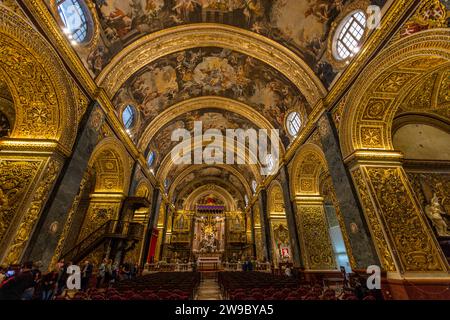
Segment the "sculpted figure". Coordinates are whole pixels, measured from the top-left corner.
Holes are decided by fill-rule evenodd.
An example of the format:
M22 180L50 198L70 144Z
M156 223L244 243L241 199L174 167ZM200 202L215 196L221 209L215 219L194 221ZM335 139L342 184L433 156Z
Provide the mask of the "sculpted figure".
M436 194L435 193L431 201L431 204L426 206L425 211L428 217L431 221L439 236L450 236L450 234L447 229L448 229L448 226L446 222L441 216L446 214L445 213L441 208Z

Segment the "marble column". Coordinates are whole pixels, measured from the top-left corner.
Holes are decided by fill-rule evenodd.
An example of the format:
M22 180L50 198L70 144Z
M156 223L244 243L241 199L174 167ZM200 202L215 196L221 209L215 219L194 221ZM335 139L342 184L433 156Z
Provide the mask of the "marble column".
M251 235L250 233L251 248L252 256L256 258L257 254L256 249L255 227L255 222L254 217L253 210L249 210L248 214L250 215L250 229ZM248 230L248 225L247 228Z
M303 263L301 259L301 251L296 220L295 213L292 202L290 196L291 195L290 188L289 178L285 165L280 170L280 177L283 194L285 212L289 233L290 244L292 252L292 257L295 268L299 268L303 267Z
M153 229L155 228L155 221L157 222L157 219L155 220L155 216L157 216L157 210L159 210L159 208L161 201L161 194L159 188L154 188L152 194L151 207L150 209L148 222L147 227L147 233L145 236L144 249L143 254L143 258L141 262L144 265L148 258L148 250L149 252L151 238L153 233Z
M81 181L87 168L90 157L97 143L100 128L105 120L105 117L100 107L97 103L93 103L89 107L85 114L78 131L78 135L74 146L72 156L67 160L57 183L38 224L34 232L24 258L25 260L42 261L44 269L48 267L53 256L73 201L79 190Z
M335 127L330 114L327 113L322 116L318 123L323 149L332 181L339 207L345 227L342 231L344 237L347 237L352 249L346 252L351 252L356 265L352 265L352 269L362 270L366 270L369 265L379 265L379 259L373 243L369 229L363 214L354 188L348 171L343 161L340 149L340 145Z
M159 258L161 260L162 260L166 253L167 247L166 243L167 239L167 234L169 226L167 225L170 223L168 218L169 216L169 205L165 204L164 207L164 226L162 234L161 247ZM170 221L172 220L171 218Z
M262 241L264 257L268 261L272 261L272 246L270 232L270 226L268 217L267 204L267 193L264 189L259 192L258 198L258 202L260 214L261 223L261 227Z

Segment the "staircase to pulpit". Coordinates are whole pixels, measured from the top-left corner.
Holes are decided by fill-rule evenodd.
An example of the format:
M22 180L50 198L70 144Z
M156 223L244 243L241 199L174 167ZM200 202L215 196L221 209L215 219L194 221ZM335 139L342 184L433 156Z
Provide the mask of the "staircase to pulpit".
M133 249L143 239L145 232L145 227L148 217L144 217L134 214L135 210L144 207L149 207L149 203L147 199L140 197L128 197L123 204L119 220L109 220L96 229L70 249L59 258L77 264L94 251L101 246L109 247L109 256L114 257L119 252L121 257L125 257L125 253Z

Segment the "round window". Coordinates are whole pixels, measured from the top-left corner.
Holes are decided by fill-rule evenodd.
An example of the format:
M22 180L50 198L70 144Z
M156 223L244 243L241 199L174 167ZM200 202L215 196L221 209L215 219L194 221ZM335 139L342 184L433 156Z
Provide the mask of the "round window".
M254 180L253 180L251 185L252 187L253 192L257 192L256 191L258 185L256 181Z
M334 55L337 60L345 60L354 56L360 50L360 46L365 32L367 21L366 16L364 12L360 10L354 12L349 15L344 19L336 30L336 34L333 43L333 51Z
M148 156L147 161L148 166L151 167L153 165L155 158L155 152L153 151L152 150Z
M301 120L300 116L298 112L292 112L287 116L286 121L286 125L288 132L291 136L295 136L299 133L301 126Z
M134 107L130 105L127 105L122 112L122 120L124 125L126 129L131 129L134 125L136 118L136 112Z
M86 5L77 0L57 0L57 10L60 17L64 25L64 32L72 43L81 43L87 41L88 35L88 24L86 14L86 9L82 8Z

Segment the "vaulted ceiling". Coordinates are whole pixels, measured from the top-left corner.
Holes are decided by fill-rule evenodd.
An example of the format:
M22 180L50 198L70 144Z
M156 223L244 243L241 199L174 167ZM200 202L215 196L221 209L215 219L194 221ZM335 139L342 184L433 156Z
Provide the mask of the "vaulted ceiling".
M124 106L133 104L138 114L138 119L129 134L136 146L146 156L153 151L156 156L152 168L158 180L168 182L167 191L174 202L180 204L197 188L205 184L218 185L236 198L236 207L244 208L244 195L250 198L252 181L262 182L258 165L176 165L170 159L170 153L177 143L170 140L173 129L184 128L192 132L195 121L203 121L203 130L212 129L270 129L274 128L280 131L281 154L288 149L294 138L286 132L285 119L288 112L297 111L305 123L318 100L322 98L340 70L332 60L330 44L331 33L336 27L336 21L358 7L363 8L371 4L383 6L387 0L112 0L87 0L93 19L93 40L87 45L80 44L73 47L94 79L109 94L120 120ZM54 0L46 0L59 23Z

